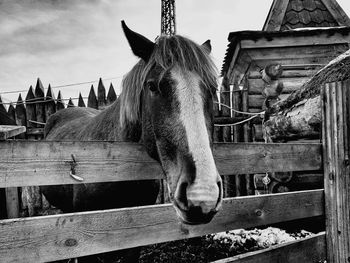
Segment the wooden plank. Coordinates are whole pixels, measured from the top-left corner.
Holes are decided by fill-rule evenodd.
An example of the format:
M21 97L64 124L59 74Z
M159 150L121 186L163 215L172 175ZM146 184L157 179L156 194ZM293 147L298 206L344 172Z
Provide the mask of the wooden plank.
M314 45L312 46L324 45L347 44L350 40L350 35L343 35L339 33L334 33L331 38L326 31L317 35L311 36L300 36L296 35L284 36L277 36L272 39L268 38L250 39L240 41L242 49L265 48L289 47L306 46Z
M38 77L35 89L35 93L36 101L35 99L36 105L35 103L36 117L36 121L41 123L45 123L46 119L45 118L45 105L44 100L45 102L44 88L42 84L40 79ZM36 127L42 127L42 125L38 126Z
M79 92L78 107L86 107L85 104L85 103L82 96L80 92Z
M309 79L319 70L313 69L284 69L280 78L281 79L283 80L285 78L302 78ZM261 79L262 75L261 75L260 71L249 71L249 79Z
M114 142L67 142L39 141L35 142L29 141L5 141L0 143L0 148L2 152L0 156L0 187L39 185L70 184L79 183L69 176L72 159L71 155L74 154L77 164L75 168L76 174L84 179L83 183L113 181L157 179L162 178L162 173L158 164L148 156L141 144ZM274 172L320 170L321 165L321 144L275 144L253 143L216 143L213 150L218 170L221 175Z
M23 133L26 131L26 127L22 126L4 125L0 125L0 141L3 140L5 140L12 137Z
M232 262L247 263L284 263L319 262L323 262L326 257L326 246L325 233L321 232L313 236L302 239L273 246L269 248L251 252L246 253L229 258L218 260L211 263L228 263Z
M98 103L94 89L93 85L91 85L91 86L88 98L87 106L95 109L98 109Z
M248 102L249 108L258 108L262 109L262 108L264 101L264 97L261 95L249 95L249 100ZM280 100L283 100L287 98L290 94L282 94L279 96Z
M103 109L106 105L106 91L103 83L101 77L99 80L97 92L98 107L99 109Z
M26 109L23 102L21 94L19 94L17 101L15 110L16 112L16 122L17 126L25 126L27 125L26 114ZM21 139L25 139L26 137L26 135L24 133L19 135L18 136L17 138Z
M0 258L5 262L44 262L93 254L162 242L199 236L206 234L240 228L248 228L263 225L268 225L281 222L323 215L323 190L308 191L260 196L238 197L224 200L222 209L209 224L201 225L186 225L179 222L175 211L171 205L159 205L77 213L29 218L11 219L0 221Z
M15 113L16 115L15 108L12 102L9 104L8 110L7 112L9 117L15 122L16 118Z
M45 99L45 116L46 120L53 114L56 112L56 108L55 97L52 89L50 84L49 84Z
M263 27L263 31L279 31L283 21L283 19L285 15L289 1L287 0L282 0L278 1L273 1L271 8L268 14L268 16L265 22Z
M284 59L307 58L324 57L328 58L333 58L338 56L348 50L348 44L335 44L333 45L329 45L311 46L313 45L298 47L284 47L270 48L250 49L246 51L253 60L263 60L261 59L273 60L282 58Z
M7 111L5 105L2 100L1 96L0 95L0 125L15 125L15 122Z
M16 187L12 187L8 188L5 188L6 204L7 214L7 218L18 218L19 216L20 207L19 202L19 197L18 188Z
M108 92L107 97L107 105L109 105L113 103L117 98L117 96L113 86L111 82Z
M70 98L67 105L67 108L71 107L75 107L74 102L73 104L72 98Z
M282 78L279 80L283 83L284 87L282 93L283 94L289 94L296 90L298 90L304 83L310 79L311 78ZM249 83L249 94L254 95L261 95L263 89L266 84L262 79L248 79Z
M65 108L65 104L64 104L62 96L61 91L59 91L57 99L56 106L57 111L58 111Z
M350 206L350 182L349 175L350 171L349 158L350 152L349 145L350 139L349 126L350 114L349 110L350 102L350 80L342 82L335 82L327 84L322 88L323 116L324 116L322 125L323 137L323 154L325 159L324 164L324 181L326 197L326 223L327 245L327 262L346 262L350 257L350 246L349 242L350 230L350 218L349 214Z

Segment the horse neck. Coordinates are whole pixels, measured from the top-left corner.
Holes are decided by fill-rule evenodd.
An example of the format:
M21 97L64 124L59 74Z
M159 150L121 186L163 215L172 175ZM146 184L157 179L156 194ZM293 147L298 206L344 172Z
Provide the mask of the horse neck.
M100 113L91 120L91 125L89 129L96 134L101 134L97 137L105 138L112 141L128 141L139 142L141 134L141 129L139 125L126 124L126 127L121 127L120 122L120 97L115 102Z

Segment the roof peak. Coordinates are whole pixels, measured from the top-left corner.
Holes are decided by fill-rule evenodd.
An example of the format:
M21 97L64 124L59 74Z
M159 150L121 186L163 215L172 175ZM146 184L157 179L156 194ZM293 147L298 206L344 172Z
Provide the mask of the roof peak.
M283 31L297 28L312 27L323 27L346 26L350 26L350 20L344 11L337 2L336 0L273 0L269 13L263 27L263 31Z

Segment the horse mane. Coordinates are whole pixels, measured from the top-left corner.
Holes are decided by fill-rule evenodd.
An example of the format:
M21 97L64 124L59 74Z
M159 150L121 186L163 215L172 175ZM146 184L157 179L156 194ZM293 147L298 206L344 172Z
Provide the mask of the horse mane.
M217 70L214 63L211 58L208 51L203 47L184 37L176 35L174 36L160 36L156 42L155 48L148 62L144 62L142 59L124 76L122 83L122 92L120 96L120 126L126 128L140 123L140 113L141 93L147 77L149 73L156 65L161 67L164 71L175 66L177 66L187 71L196 72L203 81L203 84L209 89L217 86Z

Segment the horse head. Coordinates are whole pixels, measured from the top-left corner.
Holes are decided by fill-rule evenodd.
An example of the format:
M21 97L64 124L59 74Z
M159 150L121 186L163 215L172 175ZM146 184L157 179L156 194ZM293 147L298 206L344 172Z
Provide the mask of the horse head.
M177 36L161 36L154 42L131 30L130 30L122 20L122 25L125 35L134 54L142 60L133 68L138 74L125 77L121 97L121 105L120 120L122 125L127 126L137 123L142 127L141 141L145 146L149 155L160 163L165 175L169 190L171 200L180 219L186 224L198 224L210 222L220 208L222 201L222 181L215 164L212 151L213 119L213 97L215 93L217 82L217 72L209 54L211 49L209 40L200 46L185 37ZM134 106L130 106L132 100L138 99L138 103L133 102Z

